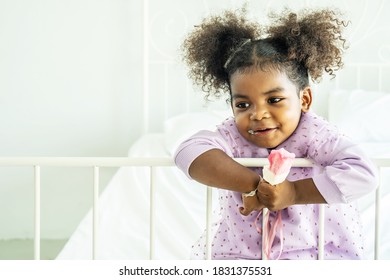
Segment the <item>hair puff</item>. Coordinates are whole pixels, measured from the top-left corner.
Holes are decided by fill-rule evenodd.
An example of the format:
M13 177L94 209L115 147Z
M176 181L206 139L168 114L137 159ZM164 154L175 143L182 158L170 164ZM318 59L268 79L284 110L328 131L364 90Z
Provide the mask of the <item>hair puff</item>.
M235 11L225 11L223 14L206 18L202 21L200 25L195 26L193 31L187 36L181 47L183 54L183 60L190 67L189 76L196 84L201 85L202 89L207 94L206 98L212 95L219 97L229 91L228 79L228 75L223 67L231 53L246 39L254 39L260 36L260 28L258 24L254 22L249 22L245 17L245 10Z

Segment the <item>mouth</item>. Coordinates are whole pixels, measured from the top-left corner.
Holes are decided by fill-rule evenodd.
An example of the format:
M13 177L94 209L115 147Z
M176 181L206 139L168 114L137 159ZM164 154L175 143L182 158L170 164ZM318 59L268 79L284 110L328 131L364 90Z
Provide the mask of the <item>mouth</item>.
M262 129L251 130L253 129L248 130L248 133L251 135L264 135L272 132L276 130L278 128L260 128Z

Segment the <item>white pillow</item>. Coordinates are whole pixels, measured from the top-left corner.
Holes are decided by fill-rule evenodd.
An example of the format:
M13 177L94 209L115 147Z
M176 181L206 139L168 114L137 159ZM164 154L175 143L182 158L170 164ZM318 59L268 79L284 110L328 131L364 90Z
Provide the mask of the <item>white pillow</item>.
M165 146L170 155L174 154L178 146L184 141L197 132L201 130L208 130L215 131L217 125L231 115L231 111L215 111L213 112L204 112L190 113L176 116L169 119L164 122L164 140Z
M345 90L337 90L331 92L329 98L328 116L330 121L339 127L341 131L342 131L357 142L390 142L390 130L388 125L390 113L390 93L359 90L353 90L349 91Z

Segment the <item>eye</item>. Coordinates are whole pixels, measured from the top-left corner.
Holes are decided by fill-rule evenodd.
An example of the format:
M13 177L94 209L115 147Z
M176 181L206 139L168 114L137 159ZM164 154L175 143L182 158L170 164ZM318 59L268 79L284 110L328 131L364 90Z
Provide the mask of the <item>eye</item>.
M235 107L241 109L245 109L249 107L250 106L249 103L245 102L240 102L236 104Z
M271 104L281 102L279 101L283 100L283 98L273 97L272 97L268 99L268 103L270 103Z

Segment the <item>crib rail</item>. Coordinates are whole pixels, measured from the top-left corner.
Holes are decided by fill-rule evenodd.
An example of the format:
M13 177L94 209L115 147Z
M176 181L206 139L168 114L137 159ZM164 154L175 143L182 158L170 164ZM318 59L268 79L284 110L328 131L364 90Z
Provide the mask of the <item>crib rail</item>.
M59 166L64 167L89 167L93 169L93 205L92 252L93 259L97 259L98 245L98 226L99 178L99 172L101 167L121 167L125 166L150 167L150 237L149 241L150 249L149 258L154 260L155 252L155 199L155 167L163 167L174 166L174 161L170 158L163 157L157 158L139 158L117 157L0 157L0 166L29 166L34 167L35 180L34 184L35 188L34 209L34 259L40 260L40 227L41 203L40 199L41 195L40 191L41 179L41 167ZM207 258L211 259L211 238L212 192L210 187L208 187L206 204L207 210L206 218ZM379 260L379 237L380 215L381 187L380 183L376 191L375 232L375 237L374 258ZM319 218L318 257L319 260L323 259L324 237L324 205L320 205ZM256 167L263 166L268 163L267 159L240 158L235 160L239 163L248 167ZM381 167L390 167L390 159L386 158L373 158L372 160L378 168L380 174ZM293 163L293 167L312 167L312 162L306 159L295 159Z

